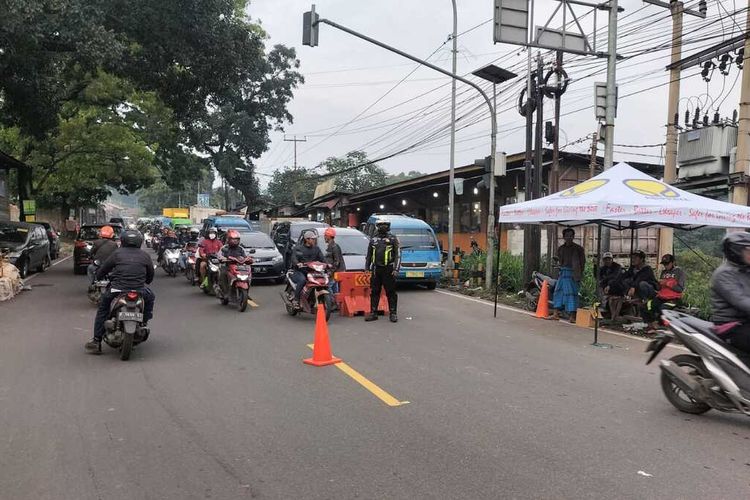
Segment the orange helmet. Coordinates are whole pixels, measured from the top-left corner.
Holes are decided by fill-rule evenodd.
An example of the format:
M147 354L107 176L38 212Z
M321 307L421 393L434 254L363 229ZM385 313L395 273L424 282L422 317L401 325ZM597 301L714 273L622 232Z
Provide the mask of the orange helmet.
M239 245L240 241L240 235L238 231L233 229L230 229L226 234L226 240L228 245L232 247L235 247Z
M101 238L107 239L111 239L114 238L115 234L114 235L114 230L111 226L107 225L101 227L99 233Z
M325 229L324 234L325 237L334 238L335 238L336 234L336 230L334 228L330 227Z

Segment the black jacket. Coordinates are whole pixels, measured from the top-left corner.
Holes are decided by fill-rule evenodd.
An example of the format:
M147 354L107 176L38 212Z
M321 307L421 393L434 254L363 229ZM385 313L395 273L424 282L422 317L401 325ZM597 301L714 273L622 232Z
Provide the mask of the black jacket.
M399 243L397 238L390 232L383 236L376 234L371 238L368 248L366 259L366 270L371 270L372 266L380 267L387 266L394 266L395 270L399 268L400 260Z
M100 264L107 260L118 248L118 246L116 242L110 239L97 239L93 244L91 255L93 260L99 260Z
M233 257L237 258L246 257L247 255L243 247L239 245L235 247L231 247L225 244L220 251L221 256L225 258Z
M714 271L710 281L710 294L712 315L710 320L718 324L736 321L747 322L750 318L750 268L742 267L730 262L725 262Z
M138 248L128 247L120 247L98 268L96 275L96 279L102 279L109 274L111 288L121 290L139 289L152 282L154 275L153 263L149 255L144 251Z
M659 285L652 268L645 264L640 270L637 270L632 266L621 276L626 290L630 288L638 288L639 283L644 282L644 281L650 284L657 290L659 289Z
M291 262L291 266L296 268L298 263L321 262L325 263L326 259L318 245L313 245L312 247L308 247L303 244L298 244L292 249Z
M342 272L346 271L346 267L341 248L335 241L331 241L327 246L326 257L326 261L333 266L333 272Z
M601 265L599 278L600 280L600 287L603 289L615 283L619 278L622 272L622 266L616 262L613 262L609 267Z

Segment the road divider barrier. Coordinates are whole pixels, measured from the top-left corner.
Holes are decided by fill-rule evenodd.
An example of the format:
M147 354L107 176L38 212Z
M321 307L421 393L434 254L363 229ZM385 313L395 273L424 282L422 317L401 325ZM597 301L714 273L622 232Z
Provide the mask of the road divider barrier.
M366 314L370 312L371 280L371 274L367 272L338 272L334 274L334 278L339 284L339 292L334 296L339 307L341 316L351 317L361 314ZM384 291L382 289L377 312L385 315L389 314L388 302Z

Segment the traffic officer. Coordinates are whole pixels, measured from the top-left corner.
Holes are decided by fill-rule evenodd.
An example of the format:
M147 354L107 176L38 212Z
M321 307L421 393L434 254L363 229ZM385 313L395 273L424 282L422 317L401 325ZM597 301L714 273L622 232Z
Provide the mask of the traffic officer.
M396 277L398 273L400 262L399 244L397 239L390 231L390 221L380 220L376 224L376 234L371 238L368 248L366 259L366 269L371 272L371 313L365 317L365 321L373 321L378 319L377 310L382 287L385 288L390 311L390 321L394 323L398 321L397 308Z

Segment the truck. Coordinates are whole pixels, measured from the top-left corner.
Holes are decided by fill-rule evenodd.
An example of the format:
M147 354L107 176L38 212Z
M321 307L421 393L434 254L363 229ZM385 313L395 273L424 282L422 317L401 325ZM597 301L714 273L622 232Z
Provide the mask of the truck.
M162 215L166 217L175 218L190 218L189 208L163 208L163 212Z

